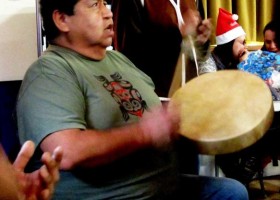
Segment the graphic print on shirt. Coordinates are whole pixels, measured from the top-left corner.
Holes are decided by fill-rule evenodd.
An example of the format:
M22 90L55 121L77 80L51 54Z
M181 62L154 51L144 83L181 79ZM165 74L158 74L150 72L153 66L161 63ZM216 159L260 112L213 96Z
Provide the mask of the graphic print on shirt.
M140 117L142 117L143 114L145 109L148 109L146 103L142 98L140 94L137 89L133 88L132 84L128 81L124 80L122 80L122 76L118 73L117 72L109 76L114 80L110 81L106 77L102 76L95 76L99 81L103 82L103 86L111 95L118 104L123 116L123 117L126 122L129 118L129 114L134 115Z

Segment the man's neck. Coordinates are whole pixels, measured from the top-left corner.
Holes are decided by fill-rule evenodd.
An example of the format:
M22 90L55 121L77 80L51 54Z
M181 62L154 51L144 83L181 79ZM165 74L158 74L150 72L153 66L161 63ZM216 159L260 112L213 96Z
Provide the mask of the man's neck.
M63 38L56 38L53 42L53 44L59 46L70 49L86 57L93 60L101 60L105 57L106 53L106 48L99 46L92 46L88 45L88 46L81 44L72 43L68 41L67 41Z

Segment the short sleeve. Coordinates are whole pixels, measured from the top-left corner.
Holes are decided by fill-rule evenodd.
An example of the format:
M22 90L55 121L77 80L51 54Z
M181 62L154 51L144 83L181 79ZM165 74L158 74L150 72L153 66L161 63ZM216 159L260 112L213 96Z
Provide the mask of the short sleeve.
M30 139L34 141L36 145L40 143L43 138L52 133L63 129L76 128L85 129L86 124L84 119L85 113L85 104L82 91L80 90L78 82L74 74L66 70L62 69L52 72L52 70L45 72L42 67L33 68L42 70L39 73L31 68L23 82L19 96L17 106L17 115L19 134L21 142ZM55 69L56 65L52 63L51 66Z

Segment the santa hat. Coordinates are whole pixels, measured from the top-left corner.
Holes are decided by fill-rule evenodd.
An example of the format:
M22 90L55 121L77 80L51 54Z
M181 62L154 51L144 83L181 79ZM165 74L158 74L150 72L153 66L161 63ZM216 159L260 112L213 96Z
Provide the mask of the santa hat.
M217 45L219 45L227 43L243 35L245 35L243 28L235 21L238 20L238 15L234 14L232 14L229 12L221 8L219 8L219 12L217 21L216 32L216 41Z

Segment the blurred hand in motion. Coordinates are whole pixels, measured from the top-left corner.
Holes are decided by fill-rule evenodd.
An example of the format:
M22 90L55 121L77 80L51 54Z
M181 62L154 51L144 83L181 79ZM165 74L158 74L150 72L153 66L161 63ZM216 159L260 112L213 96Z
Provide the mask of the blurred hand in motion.
M41 160L44 165L39 169L31 173L25 173L24 170L28 162L34 153L35 149L34 143L30 141L26 141L23 145L13 165L16 172L16 176L18 181L18 185L20 190L20 199L27 200L47 200L51 199L53 193L55 188L55 186L59 179L59 168L63 153L61 148L57 147L54 151L52 155L48 152L46 152L42 155Z
M142 129L144 136L145 140L153 146L157 148L160 148L168 146L172 141L178 137L178 133L177 132L179 125L179 117L176 111L172 111L167 109L167 105L157 107L151 110L150 112L146 112L143 117L140 121L140 128Z
M195 37L195 41L199 43L197 44L202 44L206 43L209 39L212 33L212 24L211 19L206 19L202 20L198 11L193 9L188 9L187 11L182 14L183 15L184 23L179 26L180 30L181 33L183 38L187 37L189 35Z

